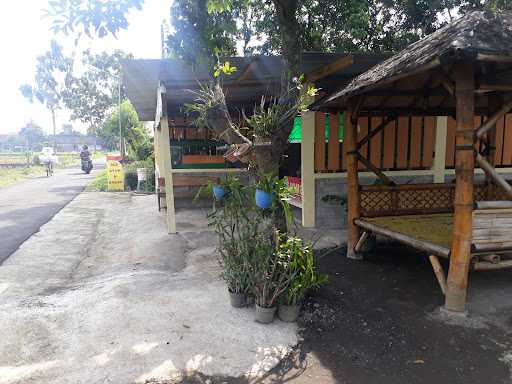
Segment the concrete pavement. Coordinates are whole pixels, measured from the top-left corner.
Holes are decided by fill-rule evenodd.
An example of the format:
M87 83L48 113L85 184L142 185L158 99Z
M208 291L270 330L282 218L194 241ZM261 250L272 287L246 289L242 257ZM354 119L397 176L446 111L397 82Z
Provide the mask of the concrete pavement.
M78 168L59 170L51 177L41 177L27 180L2 189L0 191L0 265L11 254L27 239L38 230L43 224L47 222L63 207L84 189L86 185L90 182L98 168L102 168L101 164L95 162L95 169L90 175L86 175Z
M296 325L277 322L270 325L254 323L254 309L235 309L230 307L226 287L219 277L220 273L215 256L216 236L206 226L205 211L191 210L178 212L178 227L184 229L177 235L167 235L164 214L157 212L154 196L133 196L128 193L85 193L81 194L57 214L0 266L0 384L28 383L48 384L81 383L123 383L168 382L193 372L209 375L232 376L259 376L277 364L297 342Z

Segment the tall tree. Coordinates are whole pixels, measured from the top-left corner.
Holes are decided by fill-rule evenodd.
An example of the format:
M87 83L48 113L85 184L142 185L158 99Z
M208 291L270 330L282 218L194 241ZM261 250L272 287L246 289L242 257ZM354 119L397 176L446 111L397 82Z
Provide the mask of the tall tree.
M78 76L72 75L66 88L63 93L63 101L65 106L72 112L71 117L74 120L78 120L87 125L90 133L95 134L102 124L110 111L117 105L119 100L125 98L123 90L120 86L121 78L121 60L131 58L131 55L118 50L111 54L104 52L99 54L95 54L88 50L82 54L82 62L83 72Z
M52 119L54 142L55 147L56 123L56 119L55 115L57 110L62 109L63 91L69 83L70 77L70 68L72 64L71 59L65 57L63 53L62 48L55 40L51 40L51 49L37 58L35 80L33 84L24 84L19 88L23 95L32 102L35 99L44 104L51 114Z
M139 119L137 114L131 103L126 99L121 105L121 114L116 108L111 112L98 131L98 136L107 147L112 149L117 148L120 142L120 133L126 142L127 148L130 155L136 156L139 147L144 146L150 140L149 135L143 124Z

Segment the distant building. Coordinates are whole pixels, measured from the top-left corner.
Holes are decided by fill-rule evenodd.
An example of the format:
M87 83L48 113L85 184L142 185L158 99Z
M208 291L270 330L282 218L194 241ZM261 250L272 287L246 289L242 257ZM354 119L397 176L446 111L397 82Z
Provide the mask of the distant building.
M102 150L103 148L101 141L93 136L85 135L75 132L68 134L64 133L57 134L55 137L56 148L57 152L76 152L80 151L83 145L88 145L89 148L98 150ZM54 138L51 134L48 139L49 143L54 143Z

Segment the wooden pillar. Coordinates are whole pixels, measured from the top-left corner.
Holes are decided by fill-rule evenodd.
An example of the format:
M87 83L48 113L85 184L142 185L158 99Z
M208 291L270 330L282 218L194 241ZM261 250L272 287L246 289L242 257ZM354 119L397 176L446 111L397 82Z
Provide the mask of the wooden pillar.
M302 126L301 132L302 136L301 145L301 180L302 184L301 188L302 194L302 225L305 227L315 227L316 204L314 159L315 151L315 112L308 111L302 113Z
M434 164L433 163L434 178L434 183L445 183L446 159L446 153L447 131L447 116L437 116L436 119L435 149Z
M348 146L347 161L347 202L348 206L347 229L347 257L354 259L362 259L355 250L358 241L360 236L360 232L359 227L354 224L354 220L360 217L360 205L358 173L358 159L355 151L358 134L357 113L354 116L353 106L354 104L350 102L345 113L346 138Z
M467 295L468 277L471 254L472 232L473 192L474 165L475 161L474 154L474 68L471 62L460 63L454 66L456 89L456 118L457 122L456 131L456 184L455 191L453 236L446 294L445 308L450 311L461 312L465 311Z
M166 213L167 219L168 233L172 234L176 233L176 227L173 180L170 143L169 128L169 123L167 113L167 108L165 95L163 92L162 97L162 116L160 122L160 135L159 139L160 147L160 159L162 170L161 168L162 175L160 176L165 178L166 203L167 209Z

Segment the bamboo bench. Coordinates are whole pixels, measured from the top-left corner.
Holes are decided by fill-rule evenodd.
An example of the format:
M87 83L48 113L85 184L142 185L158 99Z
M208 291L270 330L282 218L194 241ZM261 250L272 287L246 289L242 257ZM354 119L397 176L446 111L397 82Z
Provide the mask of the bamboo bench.
M428 253L437 278L444 293L446 286L446 278L437 257L450 259L453 229L453 210L454 184L411 184L390 186L376 185L360 187L360 217L354 220L354 224L360 227L363 231L354 249L359 252L370 233L386 237ZM492 270L512 268L512 201L505 199L499 190L486 188L486 185L475 185L474 194L475 204L472 216L471 266L472 270Z

